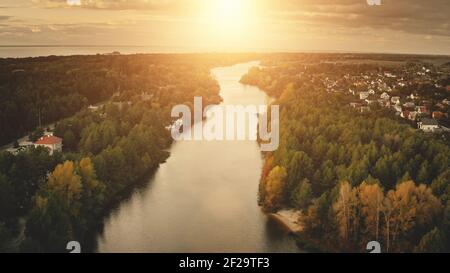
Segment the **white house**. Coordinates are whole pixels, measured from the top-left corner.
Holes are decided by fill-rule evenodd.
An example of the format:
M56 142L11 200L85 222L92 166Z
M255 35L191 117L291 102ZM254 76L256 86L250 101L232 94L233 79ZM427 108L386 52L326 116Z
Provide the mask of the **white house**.
M367 99L368 98L370 94L367 92L360 92L359 95L360 99L363 100Z
M390 96L385 92L381 94L380 98L382 99L389 100L390 98Z
M419 122L418 123L418 128L424 131L425 132L433 132L439 129L440 128L439 123L434 119L424 118Z
M62 139L58 137L51 135L46 135L42 137L39 140L34 143L35 147L43 147L48 148L51 156L54 152L61 152L62 150Z
M90 105L88 108L90 111L95 112L99 110L99 106L96 106Z
M406 102L403 106L407 108L415 108L415 104L412 102Z
M395 96L391 98L391 102L395 104L399 104L400 102L400 97L396 96Z

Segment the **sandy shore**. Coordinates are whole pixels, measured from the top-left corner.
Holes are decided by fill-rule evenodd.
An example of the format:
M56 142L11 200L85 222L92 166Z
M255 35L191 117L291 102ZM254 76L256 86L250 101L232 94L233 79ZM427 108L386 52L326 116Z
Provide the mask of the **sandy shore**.
M301 212L296 210L281 210L275 213L272 213L268 214L269 217L279 223L287 232L294 233L302 232L304 228L302 223L301 220Z

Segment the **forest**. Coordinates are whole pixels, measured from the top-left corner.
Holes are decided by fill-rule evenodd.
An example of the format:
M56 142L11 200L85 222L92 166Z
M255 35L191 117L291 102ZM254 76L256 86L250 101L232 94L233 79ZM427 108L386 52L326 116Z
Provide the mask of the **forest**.
M205 68L230 64L240 61L250 60L256 54L137 54L129 55L108 56L104 55L82 56L57 56L26 58L0 58L0 129L0 146L11 142L29 133L40 126L46 126L59 120L73 115L88 105L100 103L109 100L113 94L131 92L131 93L154 92L164 84L173 85L172 81L178 83L182 80L189 82L196 81L195 77L191 79L185 77L189 74L182 73L192 68L197 69L201 67ZM167 103L172 95L189 94L178 88L177 94L169 92L161 92L156 94L162 103ZM178 71L171 71L169 67L180 67Z
M366 244L370 241L381 242L383 252L450 252L450 148L447 143L418 131L392 117L391 113L383 109L362 113L348 106L352 99L348 94L327 92L324 86L312 80L313 76L303 80L291 75L297 74L287 60L272 62L270 67L252 69L240 82L258 86L276 99L274 103L280 105L280 147L276 152L265 153L265 163L261 176L259 202L265 211L274 212L284 208L300 209L304 230L296 236L298 243L311 251L328 252L365 252ZM321 78L340 71L334 70L320 70ZM353 69L362 69L361 65Z
M55 122L54 134L63 139L63 152L50 155L44 148L30 148L13 155L7 152L0 152L0 252L65 252L67 242L75 240L89 246L93 230L98 228L99 222L110 206L119 200L125 191L150 175L170 155L167 151L172 141L167 126L171 124L170 111L173 105L180 104L192 105L194 96L202 96L207 104L221 103L217 81L210 74L210 68L249 60L250 55L191 54L187 55L75 56L0 60L2 105L0 109L2 142L10 141L24 133L37 128L36 113L41 109L42 123ZM94 109L85 107L100 102Z

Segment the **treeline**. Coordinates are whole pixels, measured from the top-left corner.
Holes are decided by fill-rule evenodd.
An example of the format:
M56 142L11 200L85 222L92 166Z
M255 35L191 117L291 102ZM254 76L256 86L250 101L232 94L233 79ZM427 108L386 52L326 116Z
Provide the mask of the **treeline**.
M75 239L85 245L91 238L92 232L100 223L106 208L118 199L121 193L139 181L144 179L169 156L168 149L172 141L169 130L165 127L171 123L170 110L174 104L183 104L192 105L194 96L202 96L207 103L220 103L219 87L216 81L210 76L209 67L215 63L217 65L223 63L217 56L202 56L192 55L169 56L128 56L123 57L127 64L116 77L123 77L127 81L126 89L115 86L114 90L122 90L114 95L113 99L97 108L84 109L71 117L58 121L55 126L55 135L63 138L63 153L56 153L51 157L47 150L31 148L22 152L15 156L5 152L0 154L0 252L65 252L66 243ZM119 62L116 56L93 56L89 57L66 57L64 58L105 59L113 66L114 60ZM151 58L160 59L159 63L145 63L145 59L152 60ZM235 56L223 62L229 62L238 57ZM20 63L25 60L15 60Z
M114 94L121 91L144 92L161 87L162 83L169 85L182 82L188 84L198 79L190 79L182 71L205 69L217 66L232 64L236 62L249 60L255 56L247 54L148 54L150 55L94 56L86 56L48 57L13 59L0 59L0 129L0 145L3 145L27 134L38 126L52 123L62 118L69 117L88 105L97 103L107 100ZM161 100L170 101L170 95L186 95L181 88L176 94L161 93ZM170 67L181 67L178 71L170 70Z
M89 232L98 225L106 207L116 200L117 195L147 175L169 156L166 150L171 142L170 133L165 127L161 113L150 105L142 103L120 109L115 105L109 104L97 112L84 111L57 124L56 134L64 137L67 141L66 153L49 156L47 150L31 148L14 156L8 153L3 153L0 161L1 173L5 173L1 190L2 200L5 204L2 208L0 221L3 225L3 232L7 238L3 242L4 251L43 252L64 252L66 243L72 240L83 242L89 241ZM26 221L20 226L20 218Z
M280 104L280 147L276 152L266 154L260 187L260 203L266 211L274 211L286 207L302 210L305 231L299 235L299 241L321 251L364 251L368 241L378 240L382 243L383 251L396 252L414 251L435 252L450 251L450 148L445 144L396 121L382 116L383 112L359 113L347 106L349 101L347 95L327 93L322 86L299 81L274 88L274 82L279 82L279 78L268 79L265 73L259 74L266 76L258 80L259 86L277 98L275 104ZM242 79L248 81L248 76Z

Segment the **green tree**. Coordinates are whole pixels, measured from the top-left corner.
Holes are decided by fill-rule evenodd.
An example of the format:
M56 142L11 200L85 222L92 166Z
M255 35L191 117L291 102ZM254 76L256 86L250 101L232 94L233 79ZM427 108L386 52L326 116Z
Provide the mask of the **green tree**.
M75 136L72 130L68 129L64 134L63 139L63 143L64 147L68 149L69 150L76 150L77 148L77 141Z
M292 191L297 185L301 181L305 178L310 178L313 170L313 163L310 157L306 153L299 151L294 153L287 167L288 176L287 177L287 182L288 192L292 192Z
M447 240L440 230L437 228L435 228L429 232L422 237L418 245L414 248L414 252L431 253L445 253L448 248L445 244Z
M313 198L313 194L311 185L308 179L306 177L302 182L298 184L294 191L293 190L291 198L294 206L299 209L306 209L311 203Z

